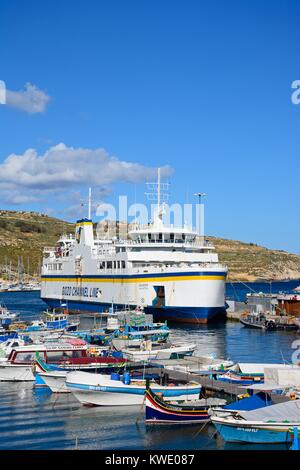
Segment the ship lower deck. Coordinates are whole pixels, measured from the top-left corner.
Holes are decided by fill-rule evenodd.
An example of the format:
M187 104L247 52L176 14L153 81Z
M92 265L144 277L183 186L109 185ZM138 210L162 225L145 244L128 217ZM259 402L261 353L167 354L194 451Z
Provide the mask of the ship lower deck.
M226 318L226 307L187 307L183 306L161 307L155 307L149 306L145 308L145 313L153 315L154 321L167 321L171 323L187 323L196 324L219 320ZM107 311L111 308L111 304L102 302L90 302L74 300L68 300L67 304L69 312L78 314L83 313L99 313ZM62 305L60 299L42 297L42 300L52 308L58 308ZM120 309L124 308L124 305L114 304L114 309ZM129 305L128 308L135 308L137 305Z

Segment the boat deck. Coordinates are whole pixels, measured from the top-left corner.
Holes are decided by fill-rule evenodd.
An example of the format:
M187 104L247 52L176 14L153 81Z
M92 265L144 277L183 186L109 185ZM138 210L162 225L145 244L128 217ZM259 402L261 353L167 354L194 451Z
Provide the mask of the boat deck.
M239 385L232 383L219 381L212 377L221 372L219 371L200 371L196 373L192 372L184 372L171 369L167 366L187 364L188 365L195 362L190 360L195 358L190 358L188 359L175 359L155 361L157 367L160 362L160 368L153 366L152 370L148 370L148 373L155 373L160 375L167 374L169 379L179 381L181 380L186 381L192 381L200 384L209 392L220 394L229 395L232 397L236 397L247 393L245 386ZM279 403L287 400L287 396L276 394L270 394L274 403Z

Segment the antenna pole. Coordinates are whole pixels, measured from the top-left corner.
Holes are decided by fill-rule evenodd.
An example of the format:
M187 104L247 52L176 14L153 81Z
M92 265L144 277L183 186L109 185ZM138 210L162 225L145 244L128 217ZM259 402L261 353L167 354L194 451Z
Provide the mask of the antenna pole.
M88 219L91 220L91 186L89 189L88 204Z
M158 211L159 213L160 207L160 185L161 187L160 180L161 179L160 170L162 169L158 168L158 179L157 196L158 201L157 205Z
M195 193L195 197L196 195L199 199L199 209L198 219L199 217L198 224L198 232L201 240L204 241L204 207L202 206L201 199L202 197L206 196L206 193L204 193L198 192L200 193Z

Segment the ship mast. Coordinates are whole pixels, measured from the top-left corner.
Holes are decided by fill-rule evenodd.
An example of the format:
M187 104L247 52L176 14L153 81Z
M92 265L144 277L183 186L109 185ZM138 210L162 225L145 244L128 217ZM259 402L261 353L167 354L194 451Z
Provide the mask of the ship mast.
M91 186L89 189L88 204L88 219L91 220Z
M160 207L160 194L161 184L160 182L161 178L160 167L158 167L158 175L157 192L157 212L159 215Z

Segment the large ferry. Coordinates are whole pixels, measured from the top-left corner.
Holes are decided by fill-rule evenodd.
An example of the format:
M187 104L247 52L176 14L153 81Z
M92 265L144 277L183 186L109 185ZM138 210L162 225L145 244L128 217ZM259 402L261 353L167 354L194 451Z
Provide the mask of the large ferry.
M187 227L175 227L166 225L163 221L164 208L158 201L154 222L145 226L137 226L128 233L128 239L111 238L105 239L95 235L89 209L89 218L78 220L76 225L75 234L61 237L56 247L44 249L42 272L41 297L51 307L58 307L63 303L67 304L69 311L82 312L97 312L106 311L113 305L118 308L143 306L146 313L153 314L154 320L189 323L205 323L218 317L225 316L225 281L228 267L219 263L215 248L196 231Z

